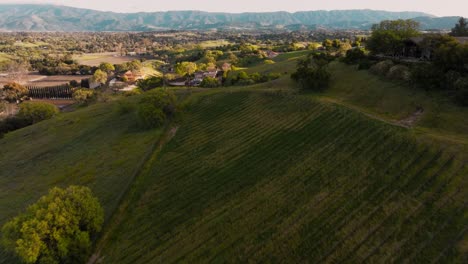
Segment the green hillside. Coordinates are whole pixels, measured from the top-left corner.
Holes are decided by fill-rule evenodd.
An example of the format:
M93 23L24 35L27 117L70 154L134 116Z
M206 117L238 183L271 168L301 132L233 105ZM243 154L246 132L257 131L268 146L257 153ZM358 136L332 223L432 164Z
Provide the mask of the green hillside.
M100 245L100 255L104 263L245 262L392 262L427 263L431 261L456 263L463 262L467 255L466 233L467 169L466 163L458 154L431 144L418 143L413 134L406 129L373 119L344 107L289 93L262 90L252 91L225 90L195 96L183 122L174 138L166 145L159 157L148 164L136 183L133 194L127 198L129 206L122 214L113 231Z
M157 142L161 133L155 130L143 131L136 130L134 118L131 114L123 115L118 115L114 109L115 103L94 105L71 113L62 114L56 118L7 134L0 142L0 225L4 224L8 219L18 214L54 186L85 185L91 188L104 206L106 217L110 216L119 203L122 196L132 182L134 176L151 149L153 144ZM13 263L12 259L8 258L0 249L0 263Z

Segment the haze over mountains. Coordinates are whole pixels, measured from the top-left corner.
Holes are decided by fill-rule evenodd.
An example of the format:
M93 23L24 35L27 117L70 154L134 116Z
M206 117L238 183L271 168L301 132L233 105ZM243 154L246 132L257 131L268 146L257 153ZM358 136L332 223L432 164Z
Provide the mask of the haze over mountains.
M395 12L368 10L307 11L294 13L282 12L256 13L214 13L198 11L177 11L142 13L122 13L106 12L62 6L50 5L18 4L5 4L0 6L0 31L140 31L163 30L199 30L222 29L305 29L323 28L334 29L368 29L374 24L383 20L402 19L414 19L420 22L422 29L450 29L456 22L459 17L436 17L432 15L420 12Z

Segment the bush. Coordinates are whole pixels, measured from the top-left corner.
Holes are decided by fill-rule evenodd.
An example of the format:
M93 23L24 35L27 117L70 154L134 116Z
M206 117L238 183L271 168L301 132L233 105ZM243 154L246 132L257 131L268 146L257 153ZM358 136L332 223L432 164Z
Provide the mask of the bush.
M99 201L93 196L89 187L71 186L66 189L54 188L50 190L48 194L40 198L38 202L28 207L26 211L5 224L2 229L3 238L2 242L7 249L13 252L25 263L85 263L91 249L92 239L101 229L104 219L104 213Z
M49 103L37 102L25 102L21 104L20 103L19 108L18 117L26 120L30 120L31 123L36 123L44 120L49 119L59 113L59 109L54 105Z
M16 116L10 116L12 117L8 117L0 122L0 136L9 132L19 129L23 128L32 124L31 120Z
M347 50L346 54L346 58L345 56L342 61L346 63L347 64L356 64L367 58L366 54L364 50L364 49L359 48L355 48L353 49Z
M386 76L390 69L391 68L395 65L394 64L391 60L385 60L387 61L382 61L374 65L370 68L370 72L374 73L374 74L382 76Z
M272 60L266 60L265 59L264 64L273 64L276 63Z
M214 88L219 86L219 82L218 79L210 77L205 77L207 78L204 78L200 85L201 87L210 88Z
M85 105L95 101L97 98L96 94L93 90L82 88L84 89L78 89L74 91L72 96L74 100L80 104L81 104Z
M411 74L409 68L403 65L396 65L392 67L391 67L386 76L388 78L394 80L409 81L411 78Z
M2 99L12 103L15 102L23 100L28 94L28 89L24 86L20 84L13 82L14 83L9 83L4 85L3 89L0 89L0 99Z
M164 81L162 77L152 76L150 77L142 80L138 80L137 83L138 88L139 88L143 91L147 91L155 88L162 87L164 83Z

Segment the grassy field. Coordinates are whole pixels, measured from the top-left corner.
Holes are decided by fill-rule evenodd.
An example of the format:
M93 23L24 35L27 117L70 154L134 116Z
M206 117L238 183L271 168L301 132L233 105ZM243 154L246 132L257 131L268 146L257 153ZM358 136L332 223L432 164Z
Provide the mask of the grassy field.
M392 262L427 263L431 261L462 263L467 253L467 164L455 154L434 146L418 143L407 129L390 125L343 107L302 96L271 91L242 91L234 89L195 96L184 121L174 138L166 146L159 157L148 164L134 187L134 195L127 201L130 205L119 225L102 246L101 256L105 263L139 263L270 262L291 263L350 262Z
M92 66L99 66L99 64L103 62L107 62L113 64L119 64L127 62L132 61L140 58L133 56L121 56L116 53L110 52L106 52L108 53L92 53L74 56L74 59L78 61L79 64L87 65Z
M210 40L208 41L204 41L199 44L202 48L212 48L216 47L221 46L232 44L232 43L226 40Z
M110 216L119 203L120 198L132 182L135 171L141 164L146 152L150 150L153 143L158 140L161 132L156 130L140 131L135 128L135 121L132 114L118 115L114 109L114 103L95 105L69 113L63 114L51 120L7 134L0 142L0 225L23 210L54 186L66 187L73 184L89 186L98 197L104 207L106 216ZM0 249L0 263L16 263Z

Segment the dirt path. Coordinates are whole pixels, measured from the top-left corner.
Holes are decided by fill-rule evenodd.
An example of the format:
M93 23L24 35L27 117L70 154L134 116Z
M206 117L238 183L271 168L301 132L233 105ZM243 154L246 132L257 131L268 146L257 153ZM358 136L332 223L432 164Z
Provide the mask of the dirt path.
M421 118L424 112L424 109L420 107L418 107L416 111L407 117L397 122L400 124L405 127L410 128L414 126Z
M158 156L164 145L168 143L176 134L178 130L178 126L171 126L173 127L168 127L159 140L156 141L145 155L140 163L136 168L134 173L132 183L124 193L120 199L119 207L118 207L110 218L106 226L103 231L101 238L99 239L95 249L95 253L91 256L87 263L88 264L92 264L101 263L105 256L101 256L101 251L110 237L113 233L115 229L119 227L123 220L126 212L130 204L131 199L137 194L137 190L144 174L149 167L149 166Z

